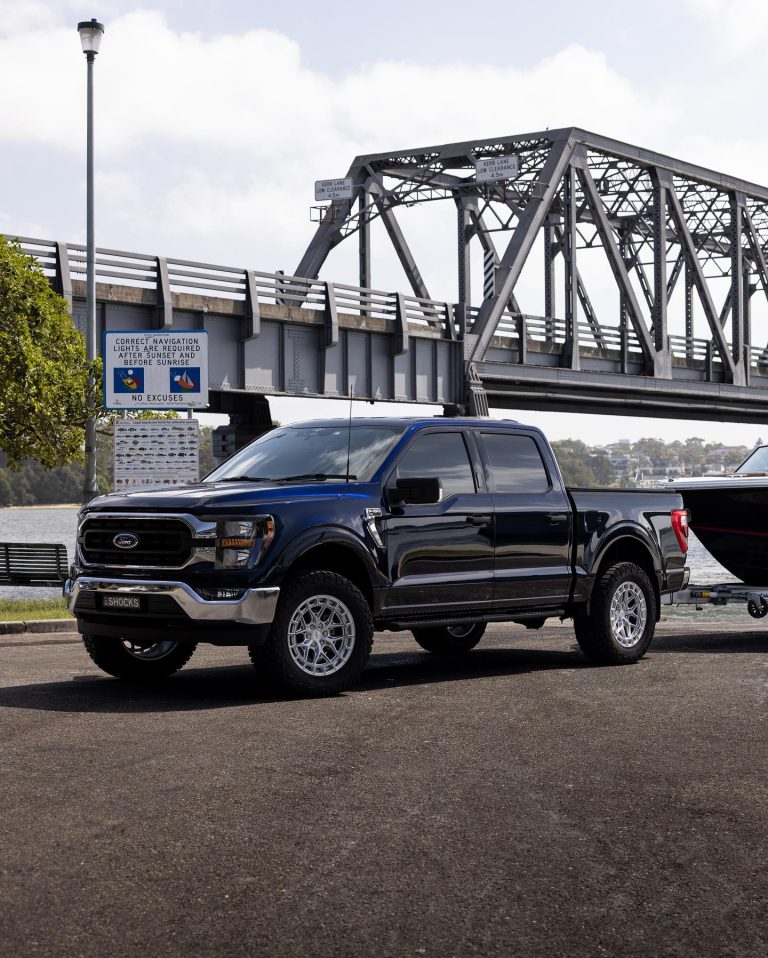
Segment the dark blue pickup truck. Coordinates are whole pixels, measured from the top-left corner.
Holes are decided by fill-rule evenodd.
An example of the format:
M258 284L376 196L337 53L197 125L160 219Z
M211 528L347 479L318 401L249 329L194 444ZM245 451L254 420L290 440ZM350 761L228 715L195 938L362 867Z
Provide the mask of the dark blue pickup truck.
M80 514L76 563L65 591L92 661L112 675L133 680L166 677L189 661L197 642L247 646L255 667L270 679L303 692L332 694L357 679L370 653L374 630L410 630L421 647L436 654L458 655L475 647L490 621L512 621L536 630L550 617L572 617L579 646L592 661L617 664L638 661L651 643L663 592L680 590L686 582L687 515L677 492L566 489L548 442L539 430L511 422L486 419L363 419L301 423L274 429L235 454L198 484L102 497L91 502Z

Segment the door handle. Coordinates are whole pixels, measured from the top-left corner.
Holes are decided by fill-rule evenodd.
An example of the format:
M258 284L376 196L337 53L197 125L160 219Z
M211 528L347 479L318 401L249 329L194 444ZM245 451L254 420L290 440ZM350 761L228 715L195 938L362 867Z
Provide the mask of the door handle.
M561 524L567 522L569 517L567 513L553 513L548 515L548 520L550 525L556 525Z
M490 520L490 516L467 516L466 519L467 524L479 526L483 526L489 524Z

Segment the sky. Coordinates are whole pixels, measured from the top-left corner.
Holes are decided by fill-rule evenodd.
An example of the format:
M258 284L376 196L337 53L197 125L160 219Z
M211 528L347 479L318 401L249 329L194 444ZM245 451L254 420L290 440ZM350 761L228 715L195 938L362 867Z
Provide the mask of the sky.
M70 0L0 0L0 232L73 242L85 240L85 63L76 29L77 21L97 17L106 29L96 67L96 237L98 246L263 270L293 272L314 231L309 215L315 179L344 175L355 154L576 125L760 183L768 183L768 128L762 121L756 92L765 88L768 5L764 0L584 0L580 1L485 0L480 6L446 0L439 6L391 0L385 5L341 2L157 0L100 0L92 6ZM752 444L768 427L506 410L497 414L542 426L553 439L573 437L593 443L655 435L668 440L695 435L717 442ZM435 299L455 300L455 260L435 241L435 224L414 214L415 245ZM327 264L326 278L356 283L354 248L342 245ZM273 416L284 421L317 414L317 402L273 398ZM374 287L406 288L384 254L374 261ZM373 413L386 414L392 408L377 404Z

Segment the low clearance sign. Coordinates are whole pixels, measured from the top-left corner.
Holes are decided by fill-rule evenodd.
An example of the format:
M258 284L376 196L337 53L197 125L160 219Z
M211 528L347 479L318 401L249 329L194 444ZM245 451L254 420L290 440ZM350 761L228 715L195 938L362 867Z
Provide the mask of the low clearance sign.
M200 331L147 332L133 331L106 331L103 340L104 374L104 406L109 409L173 409L202 408L208 406L208 365L207 332Z

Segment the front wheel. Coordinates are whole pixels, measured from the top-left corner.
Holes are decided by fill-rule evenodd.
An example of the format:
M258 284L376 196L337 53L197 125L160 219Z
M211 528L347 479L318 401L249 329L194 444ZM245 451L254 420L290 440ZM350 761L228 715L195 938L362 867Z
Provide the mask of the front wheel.
M135 681L152 681L165 678L182 668L188 662L196 648L196 643L178 642L167 640L151 642L138 642L105 636L88 634L83 636L83 643L92 661L105 672L117 678Z
M431 628L416 629L412 630L416 642L426 651L440 655L449 656L458 656L467 653L477 645L485 632L486 624L482 622Z
M650 645L654 633L656 618L656 600L654 591L648 576L642 568L632 562L622 562L607 568L601 575L593 590L590 615L575 616L574 627L578 644L589 660L602 664L629 664L641 659Z
M314 571L300 574L282 589L276 615L265 645L249 647L250 657L255 668L280 685L299 692L318 695L335 694L350 686L360 675L371 651L373 635L373 624L370 609L360 590L343 576L327 571Z

